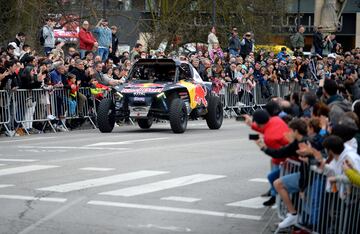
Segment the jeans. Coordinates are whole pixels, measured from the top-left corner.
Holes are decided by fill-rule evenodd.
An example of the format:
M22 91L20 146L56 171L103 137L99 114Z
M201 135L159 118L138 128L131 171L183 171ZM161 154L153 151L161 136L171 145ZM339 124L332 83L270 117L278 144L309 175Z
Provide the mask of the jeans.
M230 48L229 49L230 56L231 55L235 57L239 55L239 54L238 50Z
M81 49L79 50L80 54L80 58L83 59L85 58L85 53L88 51L86 50Z
M274 181L280 177L280 166L275 164L273 164L271 172L268 175L268 179L271 186L271 196L276 196L277 193L273 185Z
M109 49L107 48L98 48L98 55L101 56L102 60L102 62L105 62L108 57L109 53Z

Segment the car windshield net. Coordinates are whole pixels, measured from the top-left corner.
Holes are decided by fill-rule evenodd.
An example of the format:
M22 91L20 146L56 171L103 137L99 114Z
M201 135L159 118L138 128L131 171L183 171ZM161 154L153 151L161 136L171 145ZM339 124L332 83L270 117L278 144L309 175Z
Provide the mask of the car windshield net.
M155 83L160 82L173 82L175 79L175 74L176 68L174 65L154 64L135 64L131 71L129 75L129 81L138 82L140 83L145 82L151 82Z

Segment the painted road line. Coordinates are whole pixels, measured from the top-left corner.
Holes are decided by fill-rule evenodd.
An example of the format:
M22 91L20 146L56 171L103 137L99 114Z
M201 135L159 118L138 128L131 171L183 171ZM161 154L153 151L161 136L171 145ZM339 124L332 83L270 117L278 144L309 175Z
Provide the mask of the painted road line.
M103 146L116 145L131 144L135 143L151 141L155 141L168 139L170 139L166 137L164 138L151 138L145 139L131 140L125 141L109 142L101 142L93 144L87 145L88 146Z
M257 197L249 199L240 201L227 204L225 205L229 206L238 207L250 208L257 209L264 208L263 203L264 202L268 200L270 198L262 197Z
M38 140L42 140L47 141L48 139L52 139L57 137L39 137L37 138L22 139L16 140L0 141L0 143L6 143L21 142L31 141Z
M8 184L0 184L0 188L3 188L12 187L16 185Z
M121 196L128 197L133 196L150 193L173 188L189 185L202 182L218 179L226 177L227 176L220 175L198 174L187 176L157 182L138 186L130 187L122 189L107 192L99 193L102 195Z
M79 146L81 147L69 146L18 146L18 148L29 149L66 149L83 150L126 150L129 148L117 148L99 147L91 147L83 146L85 147Z
M199 201L202 199L198 198L186 197L171 196L169 196L171 197L164 197L160 199L162 200L175 201L186 202L190 203Z
M114 168L107 168L91 167L87 167L85 168L81 168L78 170L93 171L111 171L116 169Z
M0 166L5 166L7 164L0 164Z
M68 200L63 198L45 197L35 197L31 196L13 195L0 195L0 199L7 199L20 200L35 201L39 201L52 202L63 203L67 201Z
M145 205L141 204L127 203L111 202L103 201L93 200L86 203L90 205L105 206L114 207L129 208L147 210L153 210L160 211L173 212L182 213L193 214L204 215L229 218L244 219L260 221L261 220L261 216L248 215L244 214L232 213L221 212L205 210L193 209L188 209L171 207L161 206Z
M251 179L248 181L254 182L269 183L268 179L266 178L253 178L255 179Z
M3 162L33 162L38 161L40 160L34 159L22 159L6 158L0 158L0 161Z
M24 166L11 168L3 169L0 170L0 176L16 174L24 173L29 172L41 170L55 168L59 167L60 166L48 165L27 165L29 166Z
M170 173L166 171L153 171L141 170L143 171L139 171L116 175L104 177L93 179L86 180L70 183L47 187L37 189L37 190L46 191L60 192L63 193L65 192L76 191L84 189L96 187L113 184L121 182L129 181L138 179L143 178Z

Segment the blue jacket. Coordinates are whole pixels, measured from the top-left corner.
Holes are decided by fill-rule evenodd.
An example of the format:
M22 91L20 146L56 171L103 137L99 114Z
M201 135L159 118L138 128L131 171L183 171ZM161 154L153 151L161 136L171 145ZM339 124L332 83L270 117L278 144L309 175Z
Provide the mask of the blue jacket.
M97 42L98 40L99 47L103 47L108 48L112 45L112 33L110 29L111 28L100 27L96 27L93 32L97 35Z

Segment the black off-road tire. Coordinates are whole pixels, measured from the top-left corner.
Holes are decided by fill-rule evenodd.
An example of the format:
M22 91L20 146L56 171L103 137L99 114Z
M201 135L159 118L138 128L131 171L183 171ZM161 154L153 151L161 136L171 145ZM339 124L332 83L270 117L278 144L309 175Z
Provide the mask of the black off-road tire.
M170 107L169 117L170 123L171 128L174 133L182 133L186 131L188 118L186 106L183 100L179 98L176 98L172 100Z
M112 99L103 99L100 103L98 107L97 116L97 121L99 129L102 133L107 133L112 132L113 129L115 124L114 105Z
M137 120L138 124L141 129L148 129L152 126L153 120L152 118L147 118L149 119L139 119Z
M221 127L223 120L223 107L220 98L216 96L210 96L209 100L208 101L208 112L205 116L206 121L209 128L212 129L218 129Z

